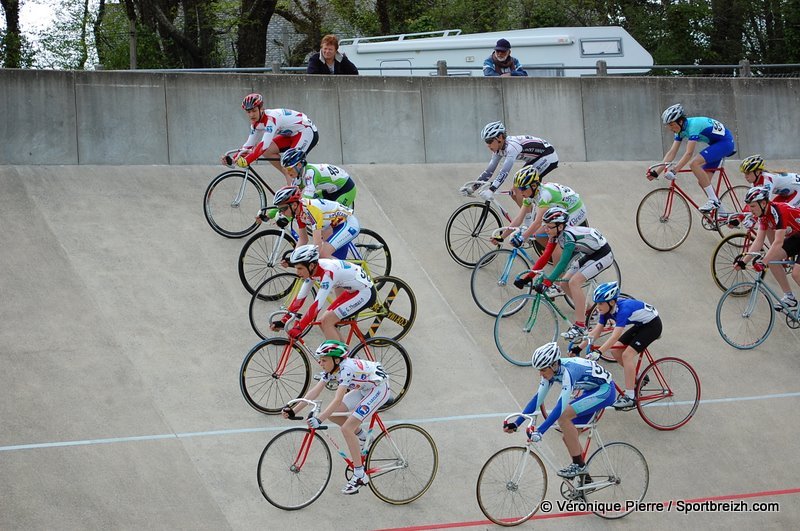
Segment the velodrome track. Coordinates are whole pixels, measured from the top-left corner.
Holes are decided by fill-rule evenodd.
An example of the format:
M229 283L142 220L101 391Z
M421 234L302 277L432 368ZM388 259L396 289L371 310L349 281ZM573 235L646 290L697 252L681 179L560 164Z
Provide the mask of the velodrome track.
M261 449L277 431L296 424L256 413L241 398L236 378L243 356L256 341L246 317L248 298L236 274L236 259L243 241L220 238L205 223L200 204L207 182L222 169L214 166L0 166L0 529L415 529L491 527L477 507L474 491L479 468L495 450L523 439L500 432L501 418L527 403L539 379L532 369L513 367L498 355L492 339L492 320L477 309L469 293L469 271L453 263L444 249L443 230L450 213L463 201L456 188L482 171L480 165L351 165L359 187L357 211L363 225L380 231L393 250L393 273L413 285L419 304L417 323L403 342L413 359L415 376L407 398L383 418L418 422L433 435L439 447L440 469L431 490L417 502L400 508L382 503L366 489L351 498L338 493L345 479L337 459L329 488L315 504L299 512L282 512L263 500L254 474ZM528 522L522 528L778 529L795 528L800 518L800 464L797 457L800 358L798 336L779 320L769 340L754 352L739 352L727 346L717 333L713 315L720 295L709 274L709 257L719 237L701 230L696 220L686 244L669 254L652 251L639 240L634 224L635 209L644 193L658 185L642 178L646 163L563 163L550 179L573 186L587 201L590 222L608 237L622 270L624 289L658 306L665 325L664 337L654 345L655 354L681 356L694 365L702 381L703 402L691 423L674 432L656 432L633 413L607 413L600 426L605 441L629 441L645 454L651 471L647 502L739 498L780 503L778 513L636 513L611 524L591 515L565 515ZM560 462L567 463L566 452L555 430L545 437ZM561 499L552 470L548 500ZM783 161L786 168L799 168L800 162Z

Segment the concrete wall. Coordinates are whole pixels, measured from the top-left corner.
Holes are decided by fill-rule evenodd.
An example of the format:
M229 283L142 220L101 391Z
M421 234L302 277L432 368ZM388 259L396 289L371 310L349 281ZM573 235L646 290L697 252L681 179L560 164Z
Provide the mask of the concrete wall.
M505 78L344 77L289 75L246 75L209 73L75 72L24 70L0 70L0 164L185 164L212 163L225 151L241 145L248 135L248 122L238 103L247 92L262 92L269 106L302 110L316 122L321 137L311 159L334 163L426 163L487 161L489 155L478 134L485 122L503 119L512 133L537 135L552 141L563 161L625 160L659 160L673 140L660 123L660 110L677 101L683 102L690 114L713 116L735 132L739 156L760 152L768 158L800 158L796 124L800 122L800 79L667 78Z

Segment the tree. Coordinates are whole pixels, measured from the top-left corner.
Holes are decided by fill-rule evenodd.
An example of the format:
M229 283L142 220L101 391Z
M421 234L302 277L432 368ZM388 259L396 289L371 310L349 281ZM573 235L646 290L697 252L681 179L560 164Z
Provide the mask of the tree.
M22 4L22 0L0 0L0 4L3 9L6 21L6 28L2 35L0 42L0 53L3 59L3 66L6 68L20 68L22 65L22 51L23 43L20 31L19 22L19 11Z
M36 51L36 65L43 68L72 69L84 70L90 58L94 60L94 52L93 33L89 29L94 26L95 14L91 8L89 0L64 0L57 14L53 25L37 33L34 47Z
M238 53L236 59L236 67L265 67L266 57L267 27L276 8L277 0L241 0L241 14L238 24L238 36L236 42L236 49Z

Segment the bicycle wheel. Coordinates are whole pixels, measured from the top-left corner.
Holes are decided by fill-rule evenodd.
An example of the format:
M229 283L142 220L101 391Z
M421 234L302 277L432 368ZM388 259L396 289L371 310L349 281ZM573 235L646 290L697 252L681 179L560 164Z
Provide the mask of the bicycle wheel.
M501 309L496 318L494 328L494 335L495 343L501 355L512 364L520 366L531 366L531 353L541 345L556 340L558 333L558 322L554 308L543 296L536 293L518 295L508 301Z
M413 424L398 424L387 428L386 432L380 433L370 447L365 464L370 481L368 485L374 494L383 501L395 505L403 505L412 502L420 497L428 490L435 478L438 468L438 452L434 439L423 429Z
M354 258L364 260L367 264L371 278L382 276L390 275L392 262L391 255L388 245L384 239L376 232L366 228L361 228L358 236L354 239L352 243L358 253Z
M366 359L379 362L389 377L389 385L392 395L391 400L382 406L378 411L384 411L393 407L403 399L407 392L412 378L412 367L410 358L404 347L396 341L389 338L379 337L372 337L357 345L351 352L350 357L362 357Z
M615 519L624 517L636 508L625 502L641 502L647 491L649 484L649 470L646 460L640 451L630 444L622 442L612 442L596 450L588 460L586 468L592 481L583 476L579 487L583 492L585 500L596 505L610 510L593 510L594 514L606 519ZM614 505L621 507L621 511L612 511Z
M388 276L374 278L377 294L376 303L360 312L356 317L359 329L367 337L388 337L392 339L399 340L407 335L415 322L417 310L417 304L414 292L406 282L396 277Z
M251 327L258 336L264 339L275 334L270 329L270 319L274 317L275 313L287 309L295 290L295 285L300 278L294 273L288 272L282 272L265 279L258 287L251 297L248 312Z
M445 231L445 242L449 255L460 265L470 268L474 267L479 259L494 248L493 244L489 241L492 232L502 226L499 215L485 203L472 202L463 205L454 211L447 223Z
M496 317L502 306L511 298L521 292L513 285L513 281L518 275L531 268L531 264L522 253L506 249L496 249L483 256L475 266L471 274L470 287L473 300L484 313Z
M527 521L538 511L547 491L547 471L540 457L524 446L504 448L490 457L482 467L477 481L476 494L479 506L484 515L495 524L508 527L519 525Z
M230 238L241 238L255 231L258 226L255 221L256 216L261 208L267 207L267 199L261 183L251 175L247 175L246 182L242 190L245 172L240 170L225 171L213 179L208 186L205 192L203 201L204 215L211 228L221 235ZM240 201L236 200L241 192Z
M312 435L307 428L292 428L278 434L269 442L262 452L258 462L257 476L259 487L264 498L274 506L284 510L297 510L305 507L317 500L329 483L332 467L330 449L322 437L316 433Z
M736 185L724 191L719 198L721 205L720 211L726 213L737 213L742 212L745 205L743 200L750 187L745 185ZM718 224L717 229L721 235L726 236L739 229L733 228L728 228L727 224Z
M716 324L721 337L730 345L741 350L748 350L754 348L764 342L771 332L774 325L774 311L771 298L762 286L754 289L756 282L746 282L731 286L722 296L718 304L716 314ZM751 291L745 296L738 296L738 292L749 290Z
M722 291L726 291L732 285L744 282L749 278L749 274L742 270L736 270L733 263L737 256L741 256L744 251L745 246L749 246L753 240L743 233L735 233L728 235L719 242L712 255L711 262L711 266L712 276L715 283ZM739 296L749 293L749 288L742 291L734 293L733 296Z
M249 239L243 247L238 260L238 269L240 280L249 293L253 294L258 286L266 279L280 272L292 272L294 268L284 268L281 263L284 253L293 249L296 243L294 239L286 232L274 229L267 229L256 234Z
M667 251L675 249L683 243L687 237L691 228L692 220L689 204L681 195L670 188L660 188L647 193L639 204L636 215L636 224L638 233L645 244L658 251Z
M653 428L664 431L676 430L686 424L694 415L699 404L701 392L700 381L693 367L683 360L673 357L667 357L656 360L645 369L638 378L636 393L637 399L637 408L642 419Z
M287 338L273 337L257 343L246 355L241 366L239 379L242 395L250 406L263 413L278 414L289 400L302 397L308 388L310 379L309 373L310 367L309 361L304 351L296 343L292 345Z

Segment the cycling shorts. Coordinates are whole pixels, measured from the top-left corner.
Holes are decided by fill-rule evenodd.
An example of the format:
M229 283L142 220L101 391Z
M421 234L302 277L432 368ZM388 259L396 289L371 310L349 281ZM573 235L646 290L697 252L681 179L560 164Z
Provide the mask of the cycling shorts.
M535 160L527 162L523 167L534 166L537 170L541 180L540 182L544 182L544 177L558 166L559 159L557 154L554 150L554 152L543 156Z
M381 383L374 387L366 386L360 389L354 389L347 392L343 398L343 403L348 411L352 411L352 416L362 421L369 416L377 412L380 407L388 401L391 395L388 382L388 378Z
M335 250L334 255L336 258L343 259L347 258L347 244L356 238L360 232L360 224L355 215L349 215L344 222L333 228L333 233L326 240L329 244L333 246Z
M783 242L782 248L786 253L788 257L793 257L797 255L800 251L800 234L798 234L785 238Z
M292 136L277 136L273 137L272 142L278 146L279 152L283 153L290 148L294 148L302 151L307 154L310 152L317 143L319 139L319 135L317 131L307 127L303 131Z
M703 169L715 168L719 167L723 158L731 156L735 153L735 146L733 136L729 130L726 130L725 138L716 142L700 152L700 154L706 162L703 166Z
M356 291L346 291L339 295L328 307L328 311L334 312L339 319L343 320L356 314L363 309L368 308L374 304L377 298L377 293L374 286Z
M644 324L638 324L625 331L618 341L622 344L631 347L638 353L642 353L650 344L661 336L662 330L662 323L660 317L658 315L650 321Z
M572 424L584 424L588 423L592 415L597 411L613 404L616 397L616 388L612 383L602 385L588 393L582 394L570 402L577 415Z
M567 271L567 276L571 276L578 272L584 276L586 280L590 280L612 265L614 258L609 244L606 244L595 252L590 255L585 255L573 261Z

